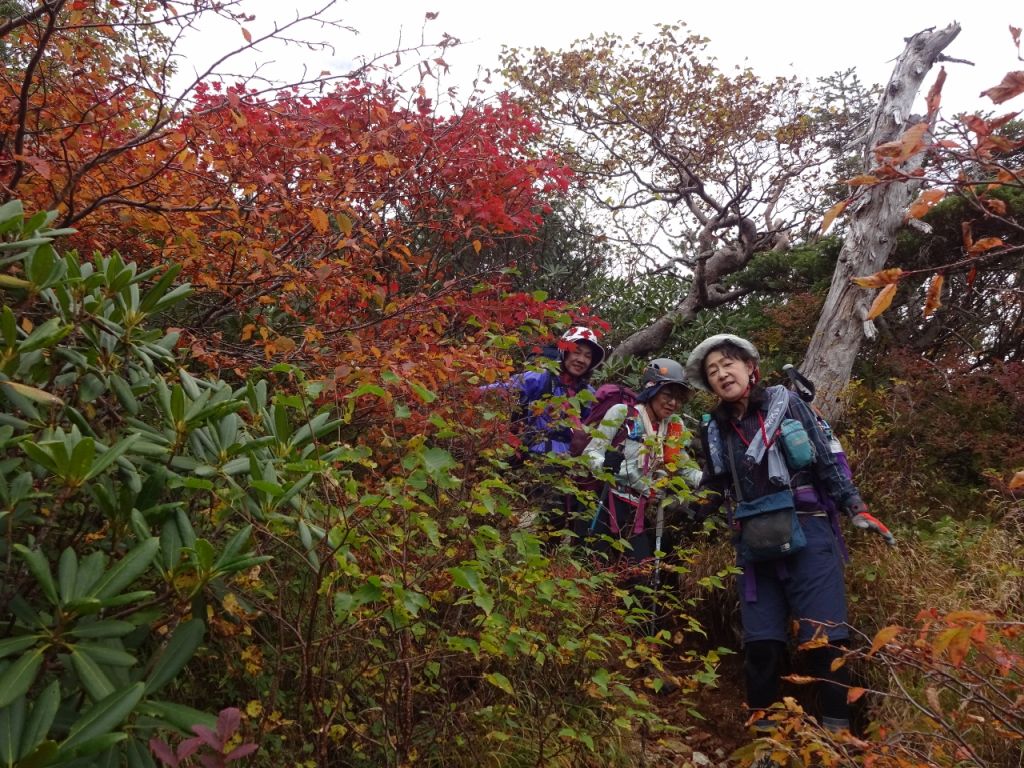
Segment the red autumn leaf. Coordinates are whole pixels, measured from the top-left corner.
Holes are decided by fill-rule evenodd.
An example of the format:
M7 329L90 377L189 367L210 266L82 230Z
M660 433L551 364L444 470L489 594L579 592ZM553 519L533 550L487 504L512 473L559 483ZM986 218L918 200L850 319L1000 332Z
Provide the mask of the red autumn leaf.
M1019 51L1021 32L1021 28L1015 27L1010 24L1009 29L1014 43L1018 48Z
M848 689L847 696L847 701L849 704L853 704L863 696L867 691L867 689L862 687L852 687Z
M944 281L943 275L937 274L932 279L929 285L923 310L923 315L926 319L937 309L941 306L941 292Z
M51 166L45 159L31 155L15 154L15 159L26 163L32 167L42 178L49 180L52 173Z
M896 291L897 285L894 283L883 288L875 298L866 316L866 320L872 320L888 309L892 302Z
M857 277L851 278L851 281L857 285L864 288L880 288L898 282L905 274L903 270L899 268L889 268L891 269L882 270L872 275L864 277Z
M961 120L967 128L978 135L979 137L986 136L990 133L989 123L978 115L963 115Z
M1014 71L1006 74L1000 84L981 92L980 96L988 96L994 103L999 104L1004 102L1016 96L1024 91L1024 71Z
M247 43L252 43L252 37L250 32L246 28L242 27L241 30L243 36Z
M1016 118L1019 114L1019 112L1010 112L1012 113L1007 113L999 117L990 119L988 123L990 131L995 131L1001 128Z
M820 232L823 236L834 221L846 208L850 201L847 199L840 202L831 207L825 216L821 225Z

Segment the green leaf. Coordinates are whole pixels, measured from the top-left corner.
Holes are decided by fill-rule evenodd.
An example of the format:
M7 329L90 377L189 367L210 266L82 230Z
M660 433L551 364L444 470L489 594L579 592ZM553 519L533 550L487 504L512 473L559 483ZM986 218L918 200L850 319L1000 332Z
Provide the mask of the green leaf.
M159 539L152 537L137 545L131 550L94 584L88 595L103 600L112 598L146 571L159 549Z
M77 567L77 577L72 587L72 599L85 598L91 597L93 588L105 569L107 562L106 554L101 550L96 550L80 560Z
M123 637L136 629L136 625L129 622L112 619L78 623L69 633L78 638L86 639L109 638Z
M409 386L419 398L424 403L428 404L437 399L437 395L416 382L409 381Z
M501 690L510 695L514 695L514 690L510 682L506 676L497 672L485 674L484 679Z
M44 555L39 550L31 550L21 544L15 544L15 550L22 556L43 592L48 601L55 607L58 603L57 592L53 577L50 571L49 564Z
M35 635L25 635L0 640L0 658L20 652L34 645L40 638Z
M0 275L0 288L26 290L33 288L33 283L26 280L9 275Z
M97 643L82 642L71 646L76 650L86 655L99 664L116 667L131 667L138 663L136 658L124 650Z
M0 708L5 707L20 696L27 692L34 680L42 664L45 648L37 648L20 657L0 675Z
M198 619L193 619L179 625L156 661L147 677L145 687L146 696L158 691L178 674L192 657L202 641L205 633L205 623Z
M4 387L15 394L25 398L33 402L51 406L59 406L64 404L62 399L43 390L35 387L7 380L5 381L0 381L0 386Z
M60 702L60 682L54 679L36 698L26 724L22 733L21 749L22 757L26 756L43 742L53 724Z
M140 306L140 310L145 313L151 312L163 298L164 299L168 289L171 285L181 269L181 264L175 264L168 269L150 289L141 300Z
M7 707L0 708L0 765L7 766L13 766L20 754L22 735L26 706L25 696L20 696Z
M216 720L214 716L184 705L164 701L147 699L140 703L139 708L140 712L160 719L186 733L191 733L193 725L204 725L212 729L216 729Z
M99 701L110 695L115 689L114 684L93 658L86 654L81 652L79 648L73 646L70 656L72 664L85 690L94 701Z
M140 682L116 691L92 706L71 728L67 739L59 745L62 753L70 754L80 746L91 740L105 735L124 721L127 716L141 699L144 691L144 684Z
M448 570L452 576L455 584L476 593L480 592L483 587L477 572L471 568L463 568L455 567Z
M67 547L61 554L58 564L58 578L60 598L62 602L66 603L73 598L78 571L78 562L77 555L71 547Z
M93 479L124 454L141 436L139 433L132 433L111 447L105 450L93 464L85 478L87 480Z
M377 385L369 383L364 383L345 397L352 399L365 395L371 394L380 397L385 397L386 393L384 389Z

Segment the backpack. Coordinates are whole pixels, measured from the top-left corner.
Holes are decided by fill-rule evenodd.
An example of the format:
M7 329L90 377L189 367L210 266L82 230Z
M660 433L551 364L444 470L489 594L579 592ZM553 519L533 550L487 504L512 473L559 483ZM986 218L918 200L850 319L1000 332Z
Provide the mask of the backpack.
M586 418L581 422L581 428L573 429L570 444L570 456L580 456L592 439L591 430L601 424L607 413L614 405L627 404L627 417L614 435L611 444L615 448L623 443L628 432L629 421L638 415L636 393L627 386L616 384L603 384L595 393L596 400Z

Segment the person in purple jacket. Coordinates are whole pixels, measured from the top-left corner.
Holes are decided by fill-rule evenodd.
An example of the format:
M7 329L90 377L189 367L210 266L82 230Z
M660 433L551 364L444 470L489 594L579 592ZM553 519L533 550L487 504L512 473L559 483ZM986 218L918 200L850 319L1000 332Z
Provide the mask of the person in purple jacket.
M504 392L514 399L513 427L522 443L515 464L546 454L569 456L573 428L579 427L591 408L592 398L577 405L571 400L586 390L593 396L594 390L589 383L590 376L604 360L605 352L593 330L584 326L573 326L560 336L557 353L558 371L543 369L526 371L514 375L507 380L484 387L487 392ZM553 476L558 467L545 467L541 470L548 478L532 485L527 493L532 509L523 517L522 527L531 527L537 512L546 516L545 526L557 531L569 526L575 513L574 496L557 491Z
M780 683L786 661L790 623L796 621L799 644L821 636L829 642L804 651L810 675L822 681L818 688L822 726L833 731L849 729L848 672L844 664L833 670L833 663L842 653L849 636L844 578L844 555L836 510L845 512L857 527L873 530L893 545L892 534L869 513L846 467L839 465L829 440L813 411L797 394L779 386L767 387L760 383L759 352L748 340L726 333L706 338L691 351L685 370L693 386L712 392L720 402L705 419L703 433L706 463L700 487L710 491L698 514L706 516L728 498L732 504L729 519L737 549L746 688L748 708L761 714L754 727L771 727L764 711L780 698Z

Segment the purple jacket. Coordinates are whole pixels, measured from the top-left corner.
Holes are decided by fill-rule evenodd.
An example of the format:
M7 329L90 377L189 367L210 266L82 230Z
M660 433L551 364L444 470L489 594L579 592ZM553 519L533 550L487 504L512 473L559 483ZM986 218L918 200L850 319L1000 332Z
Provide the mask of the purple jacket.
M518 402L515 424L523 440L534 453L552 452L558 454L568 454L571 437L570 427L576 426L565 419L558 419L550 406L535 414L530 405L545 398L569 398L585 390L594 393L593 387L580 381L575 389L568 387L557 374L547 371L528 371L512 376L509 380L485 386L481 389L490 391L503 390L511 396L517 396ZM581 407L579 418L585 418L590 409L590 402Z

